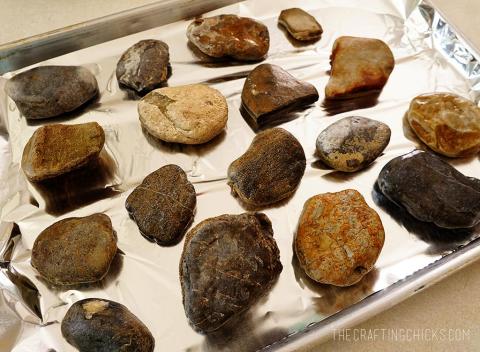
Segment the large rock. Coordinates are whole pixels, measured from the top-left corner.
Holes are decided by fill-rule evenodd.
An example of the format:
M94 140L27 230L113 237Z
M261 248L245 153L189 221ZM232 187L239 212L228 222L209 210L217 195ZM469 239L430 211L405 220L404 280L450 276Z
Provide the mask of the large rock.
M307 41L316 40L320 39L323 32L322 27L314 17L305 11L299 8L290 8L281 11L278 21L278 23L284 27L289 32L291 36L297 40L303 41Z
M228 322L233 320L256 303L261 296L267 293L274 283L283 269L279 259L279 251L273 236L272 224L264 213L244 213L239 215L223 215L202 221L187 234L180 262L180 277L182 288L183 302L186 314L192 327L197 331L203 333L210 333L220 328Z
M75 110L98 95L98 85L95 77L88 69L78 66L40 66L18 74L6 82L5 91L15 102L21 113L28 119L40 119L54 117Z

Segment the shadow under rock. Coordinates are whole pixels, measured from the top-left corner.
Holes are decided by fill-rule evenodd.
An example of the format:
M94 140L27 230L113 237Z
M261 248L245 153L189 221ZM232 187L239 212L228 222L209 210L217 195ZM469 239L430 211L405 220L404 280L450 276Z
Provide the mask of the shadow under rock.
M335 115L341 113L354 110L367 108L375 106L378 102L378 98L382 90L375 90L377 91L360 92L362 93L355 94L348 98L340 99L324 99L322 106L329 116Z
M301 41L294 38L288 31L285 27L277 23L277 28L284 34L286 38L290 43L293 46L297 48L303 47L310 46L318 42L321 38L305 41Z

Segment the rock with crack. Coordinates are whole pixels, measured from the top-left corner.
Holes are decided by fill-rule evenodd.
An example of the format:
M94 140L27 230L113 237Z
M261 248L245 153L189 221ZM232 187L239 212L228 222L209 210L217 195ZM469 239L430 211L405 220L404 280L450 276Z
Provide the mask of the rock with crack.
M284 27L288 32L291 36L297 40L304 41L309 41L316 40L320 39L323 32L322 27L314 17L305 11L299 8L290 8L288 9L282 10L278 19L278 23Z

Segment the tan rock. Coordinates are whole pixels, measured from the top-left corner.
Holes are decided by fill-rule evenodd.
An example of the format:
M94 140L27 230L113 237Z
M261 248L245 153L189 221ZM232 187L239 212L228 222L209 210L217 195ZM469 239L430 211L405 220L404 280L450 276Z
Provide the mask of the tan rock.
M308 41L318 39L322 36L323 30L321 26L315 18L303 10L299 8L289 8L281 11L278 21L279 24L286 28L287 31L296 39L302 41Z

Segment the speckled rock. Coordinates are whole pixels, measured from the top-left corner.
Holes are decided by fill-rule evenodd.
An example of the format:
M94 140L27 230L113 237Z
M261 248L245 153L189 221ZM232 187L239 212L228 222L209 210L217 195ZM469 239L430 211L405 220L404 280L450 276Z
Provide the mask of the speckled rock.
M478 153L480 149L480 109L471 101L457 95L449 93L431 93L421 95L414 98L411 103L407 115L407 120L412 129L419 138L423 142L434 151L450 157L460 157Z
M171 70L169 60L169 49L167 44L158 40L149 39L140 41L132 46L123 53L116 67L116 75L118 82L139 92L146 92L158 87L165 83L168 79L169 71Z
M21 164L24 172L28 179L32 181L40 181L61 175L84 166L99 156L105 141L105 135L102 127L95 122L88 123L71 125L55 124L43 126L37 129L24 147Z
M347 172L354 172L364 168L373 162L383 151L389 143L391 132L389 127L384 123L374 120L362 117L346 117L330 125L319 134L316 143L317 154L322 162L337 170Z
M302 146L294 136L282 128L272 128L257 134L248 149L242 156L231 163L228 169L228 183L233 193L249 206L260 207L275 203L292 195L299 185L306 166L306 159Z
M393 159L384 166L377 179L377 183L382 193L390 200L406 209L409 213L420 221L429 222L444 228L471 228L480 222L480 180L465 176L435 154L417 150Z
M139 118L142 125L148 133L163 141L185 144L201 144L209 141L221 133L226 125L228 117L228 107L225 97L216 89L200 84L193 84L184 86L168 87L154 90L141 99L138 105Z
M331 71L330 78L325 89L325 95L327 99L337 99L348 98L355 95L372 91L378 91L382 89L386 83L393 69L395 64L393 55L388 45L382 41L377 39L343 36L335 40L330 58L331 62Z
M319 96L315 87L311 84L307 82L298 80L280 67L276 65L266 64L261 64L251 71L247 77L244 84L241 97L243 105L251 117L260 123L265 116L270 114L289 109L308 105L313 103L318 100Z
M180 262L180 277L182 288L183 302L186 314L190 324L196 331L203 333L209 333L218 329L248 309L257 302L260 297L267 293L277 279L282 269L282 265L279 259L279 251L273 236L272 224L264 213L244 213L237 215L223 215L202 221L187 234Z
M296 40L305 41L320 39L323 32L323 30L321 26L315 18L308 13L303 10L299 8L290 8L288 9L282 10L278 19L278 23L284 27Z
M40 66L18 74L8 80L5 86L6 93L14 100L20 112L28 119L40 119L54 117L75 110L98 95L98 85L95 77L88 69L78 66Z
M187 28L187 37L200 51L209 56L217 58L226 57L230 57L234 59L246 61L254 61L263 59L267 54L269 47L269 35L268 28L263 24L250 18L228 14L204 18L195 19Z
M294 242L294 247L300 265L308 276L319 283L330 284L337 286L350 286L361 280L374 266L384 244L384 229L380 218L376 212L368 206L361 194L357 190L348 189L340 192L320 194L308 199L303 208Z
M110 352L154 352L155 341L149 329L133 314L122 304L109 300L97 298L89 298L78 301L72 305L66 314L61 324L61 330L62 334L67 341L81 352L91 352L95 351Z
M109 216L102 214L95 214L79 218L68 218L58 221L41 232L34 243L32 251L31 264L46 280L55 285L74 285L99 281L107 274L111 263L117 251L117 240Z
M126 208L130 215L137 224L141 233L147 238L156 242L161 245L169 245L178 242L186 232L194 217L196 205L196 194L193 185L189 182L185 173L179 166L171 164L164 166L147 176L140 185L136 187L128 197L125 204Z

